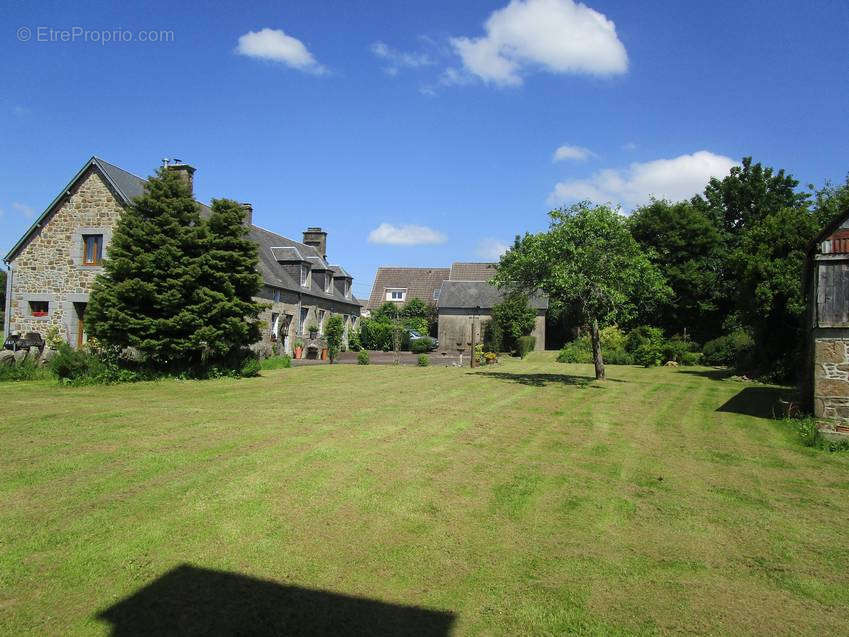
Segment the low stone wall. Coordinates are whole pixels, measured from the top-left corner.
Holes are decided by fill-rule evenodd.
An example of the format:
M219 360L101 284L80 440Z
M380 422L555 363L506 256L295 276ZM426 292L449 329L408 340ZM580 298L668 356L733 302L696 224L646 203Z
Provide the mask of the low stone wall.
M817 338L814 342L814 408L815 416L849 425L849 339L843 338Z

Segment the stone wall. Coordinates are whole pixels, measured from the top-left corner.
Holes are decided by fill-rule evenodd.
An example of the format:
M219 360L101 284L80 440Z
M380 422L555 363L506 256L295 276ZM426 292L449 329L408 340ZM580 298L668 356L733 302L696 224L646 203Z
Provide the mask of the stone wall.
M817 417L824 418L849 424L849 338L814 338L814 410Z
M440 350L456 353L457 349L457 342L467 343L471 340L473 324L474 326L476 343L482 342L483 326L491 317L491 312L482 309L478 315L471 314L464 309L440 308L438 316L438 337ZM545 349L545 312L541 310L537 315L532 335L536 337L535 351L541 351ZM464 346L468 349L468 345Z
M112 231L123 209L118 200L98 173L91 167L67 196L59 202L11 263L13 271L9 333L40 332L43 337L51 326L56 326L61 336L70 343L76 343L78 321L76 304L86 303L94 279L103 269L99 266L83 265L83 234L104 234L103 257L107 256ZM48 301L48 315L44 317L31 316L30 301Z

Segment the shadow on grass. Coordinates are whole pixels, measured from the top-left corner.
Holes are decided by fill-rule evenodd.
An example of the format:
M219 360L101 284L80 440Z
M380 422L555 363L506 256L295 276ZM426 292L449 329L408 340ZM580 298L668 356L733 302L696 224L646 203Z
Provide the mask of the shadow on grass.
M564 374L540 373L520 373L498 372L466 372L469 374L493 378L525 385L540 387L552 384L563 384L584 387L588 386L595 389L599 389L602 387L590 384L596 381L594 376L580 376ZM607 378L605 382L627 382L622 380Z
M785 413L780 402L782 400L796 400L795 391L791 388L763 387L746 387L723 404L715 411L741 414L761 418L781 418Z
M283 585L234 573L181 565L163 575L135 593L98 614L97 618L111 623L113 636L160 635L416 635L447 636L455 617L453 613L399 605L322 591Z
M700 370L688 369L683 369L679 368L678 373L700 376L714 380L723 380L729 378L734 375L734 371L729 368L699 369Z

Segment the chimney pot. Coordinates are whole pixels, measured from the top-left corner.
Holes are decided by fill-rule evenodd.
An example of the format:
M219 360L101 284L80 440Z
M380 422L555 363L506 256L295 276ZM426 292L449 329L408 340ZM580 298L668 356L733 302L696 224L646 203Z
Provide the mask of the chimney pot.
M193 189L193 176L196 169L188 164L182 163L177 163L173 164L166 165L166 170L172 171L178 174L188 186L192 196L194 196Z

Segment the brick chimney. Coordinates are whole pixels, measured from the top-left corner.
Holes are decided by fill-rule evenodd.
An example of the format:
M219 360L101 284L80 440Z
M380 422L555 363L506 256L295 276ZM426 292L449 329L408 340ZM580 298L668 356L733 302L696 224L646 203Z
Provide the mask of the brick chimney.
M176 172L187 185L193 196L193 176L196 168L184 163L180 162L178 163L169 164L165 167L170 171Z
M250 228L252 225L252 215L253 211L252 204L244 202L240 204L244 212L243 224Z
M326 245L327 243L327 233L319 227L308 227L306 231L303 234L303 243L316 249L319 255L326 259L327 255Z

